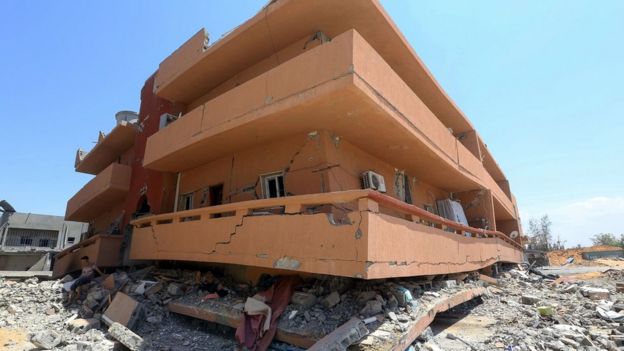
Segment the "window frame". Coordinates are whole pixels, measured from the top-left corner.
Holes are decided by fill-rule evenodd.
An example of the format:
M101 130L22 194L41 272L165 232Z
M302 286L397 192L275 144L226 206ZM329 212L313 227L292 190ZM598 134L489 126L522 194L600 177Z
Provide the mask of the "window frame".
M286 195L284 178L285 172L283 171L279 171L277 172L273 172L260 175L261 186L262 190L262 194L264 199L285 197ZM276 181L277 195L276 197L270 197L269 188L269 181L274 179ZM281 189L280 186L279 177L281 180Z

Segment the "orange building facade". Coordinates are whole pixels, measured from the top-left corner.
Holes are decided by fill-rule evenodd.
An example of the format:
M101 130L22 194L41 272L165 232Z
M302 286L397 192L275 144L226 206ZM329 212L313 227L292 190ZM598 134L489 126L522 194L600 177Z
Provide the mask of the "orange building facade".
M118 240L120 264L129 260L169 260L213 263L256 270L281 270L369 279L465 272L484 268L498 262L522 261L521 230L516 202L505 176L472 124L446 95L377 1L281 0L271 2L255 16L213 44L203 29L163 61L142 90L138 120L119 124L87 154L77 156L76 170L97 175L68 202L66 219L90 222L94 240ZM444 204L457 203L463 216L450 218ZM69 249L56 260L76 260L82 249Z

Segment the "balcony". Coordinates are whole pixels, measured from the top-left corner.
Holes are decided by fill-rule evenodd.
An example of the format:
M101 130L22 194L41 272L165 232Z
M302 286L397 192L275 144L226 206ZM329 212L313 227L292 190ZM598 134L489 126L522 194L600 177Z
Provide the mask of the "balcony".
M126 165L113 163L111 164L90 181L68 201L65 217L66 220L84 222L88 222L104 211L110 208L112 204L116 203L123 199L129 190L130 183L131 167Z
M329 130L374 156L407 171L432 185L455 192L496 186L482 164L450 131L370 45L356 31L351 30L336 37L330 42L314 48L243 84L199 106L148 139L143 165L148 168L169 172L176 172L204 164L225 154L291 135L322 129ZM499 198L508 216L514 216L509 205L510 199ZM502 192L494 191L497 198Z
M90 152L83 154L81 150L78 150L75 163L75 171L90 174L98 174L109 165L114 162L127 150L134 144L134 140L137 130L135 125L125 121L121 121L113 128L109 134L105 135L101 131L97 143Z
M122 241L122 236L118 235L108 235L100 234L84 240L60 252L54 257L53 274L53 278L58 278L64 275L81 269L80 258L84 256L88 256L91 262L96 264L99 267L114 267L120 265L120 253Z
M468 227L437 216L417 207L371 190L348 191L248 201L147 217L133 221L134 228L130 252L130 259L155 260L175 260L234 264L284 270L370 279L463 272L477 270L498 262L520 262L522 258L522 246L503 233ZM319 208L343 208L346 212L317 212Z
M206 32L202 30L191 38L160 64L155 80L155 91L157 95L171 101L190 103L242 71L259 63L304 37L309 39L316 31L321 31L332 39L353 28L389 63L393 70L423 101L440 119L446 127L458 133L474 129L470 122L442 89L377 0L313 0L307 1L281 0L270 3L253 17L208 47ZM326 64L331 61L322 61Z

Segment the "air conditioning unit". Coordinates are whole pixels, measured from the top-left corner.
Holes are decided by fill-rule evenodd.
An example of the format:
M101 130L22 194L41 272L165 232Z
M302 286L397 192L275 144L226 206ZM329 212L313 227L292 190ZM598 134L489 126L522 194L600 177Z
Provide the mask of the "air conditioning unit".
M363 188L376 190L384 193L386 192L386 188L385 184L384 177L372 171L367 171L362 174L362 178Z

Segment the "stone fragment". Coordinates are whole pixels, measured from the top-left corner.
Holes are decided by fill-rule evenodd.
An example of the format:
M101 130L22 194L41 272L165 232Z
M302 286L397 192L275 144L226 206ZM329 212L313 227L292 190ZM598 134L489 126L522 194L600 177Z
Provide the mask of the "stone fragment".
M609 291L608 289L592 287L582 287L581 290L582 295L592 300L605 300L609 299Z
M45 350L49 350L53 349L61 343L62 339L61 335L54 331L50 330L46 330L35 334L31 339L31 342L36 346L40 348Z
M537 304L540 300L539 297L532 295L522 295L521 298L521 302L526 305L533 305Z
M179 296L184 294L184 291L181 286L175 283L170 283L167 288L167 293L172 296Z
M359 304L362 305L366 304L367 301L374 299L377 294L375 291L363 291L358 294L357 299L356 299Z
M369 300L364 307L360 312L363 315L367 317L370 316L380 313L382 310L382 303L378 300Z
M110 336L117 340L125 346L132 351L138 351L143 349L144 344L144 340L139 336L133 332L131 330L114 321L108 330Z
M292 296L291 299L291 303L302 306L306 307L310 307L316 303L316 296L312 294L304 292L299 291L295 291Z
M78 334L82 334L93 328L99 328L100 324L99 320L91 318L92 319L75 319L68 323L68 328L74 333Z
M340 296L338 292L334 291L326 296L323 300L322 303L326 308L331 308L338 304L340 301Z

